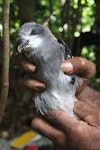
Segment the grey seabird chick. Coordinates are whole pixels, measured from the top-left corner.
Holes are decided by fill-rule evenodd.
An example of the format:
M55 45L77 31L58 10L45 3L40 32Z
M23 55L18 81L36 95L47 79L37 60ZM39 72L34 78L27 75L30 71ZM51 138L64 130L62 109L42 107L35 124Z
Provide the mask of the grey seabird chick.
M31 78L38 80L45 83L47 88L43 91L39 92L34 92L34 97L33 97L35 104L36 109L43 115L48 114L46 113L50 110L62 110L66 112L68 114L75 117L75 115L73 112L73 107L75 98L75 94L76 88L81 80L78 76L74 75L65 75L62 70L61 67L61 63L66 59L71 58L70 53L70 52L67 47L66 48L61 40L59 43L50 30L42 25L32 22L23 24L19 30L18 35L20 43L18 46L18 52L23 54L30 62L36 65L37 69L34 73L28 74L28 77Z

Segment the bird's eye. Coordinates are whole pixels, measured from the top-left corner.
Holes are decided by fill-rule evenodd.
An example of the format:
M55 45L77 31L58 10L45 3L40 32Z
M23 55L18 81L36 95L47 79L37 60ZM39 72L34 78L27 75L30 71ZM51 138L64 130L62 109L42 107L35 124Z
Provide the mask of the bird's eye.
M34 35L36 33L36 29L32 29L30 35Z

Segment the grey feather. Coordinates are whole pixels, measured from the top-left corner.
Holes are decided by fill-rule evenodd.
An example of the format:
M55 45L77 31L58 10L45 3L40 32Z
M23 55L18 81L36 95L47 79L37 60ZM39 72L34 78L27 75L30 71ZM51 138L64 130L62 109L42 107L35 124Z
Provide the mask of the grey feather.
M23 25L21 27L18 34L20 41L20 45L18 46L18 50L19 52L24 54L25 56L29 61L37 66L37 70L32 74L28 74L28 77L31 78L38 80L45 83L47 88L43 91L39 92L34 92L34 97L33 97L37 111L38 111L43 115L48 114L46 113L50 110L62 110L71 115L75 117L75 114L73 112L73 107L75 98L75 94L76 88L81 81L81 80L78 76L74 75L65 75L62 70L61 68L61 64L65 59L65 46L61 43L59 43L49 29L41 25L40 25L33 22L29 23L26 23Z

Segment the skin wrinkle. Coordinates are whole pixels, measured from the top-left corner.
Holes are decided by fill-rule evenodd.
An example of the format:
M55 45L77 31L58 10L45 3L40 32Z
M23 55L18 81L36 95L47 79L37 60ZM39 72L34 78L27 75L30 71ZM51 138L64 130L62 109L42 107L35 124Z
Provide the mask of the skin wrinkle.
M39 132L41 134L47 137L48 136L51 140L53 140L53 142L56 142L57 143L59 139L63 139L60 142L62 144L63 143L64 144L65 138L63 136L62 132L60 132L59 130L56 130L56 134L55 134L56 136L55 137L54 136L53 137L51 136L51 132L53 132L53 130L54 130L55 133L55 129L51 127L51 125L49 123L48 126L46 127L46 124L43 123L47 121L42 122L42 118L40 118L40 120L38 118L35 118L35 120L34 120L34 124L32 123L32 126L34 126L35 129L36 129L37 132ZM47 135L47 134L44 134L43 130L44 131L44 128L45 128L45 130L47 130L48 131L48 129L50 134ZM39 125L41 124L41 126L43 128L42 130L39 130L40 128ZM53 129L51 130L51 128ZM52 131L50 132L50 131ZM46 132L45 133L46 133Z
M78 150L92 150L90 147L90 143L94 141L91 140L89 135L88 132L84 132L84 134L83 134L83 130L85 130L85 128L83 128L82 124L84 124L84 122L81 122L81 126L79 126L75 128L75 131L74 132L75 132L75 136L77 134L77 139L76 138L74 138L74 144L75 144L75 146L77 146L78 147ZM88 127L88 124L85 124L85 126L84 127L86 127L87 126ZM89 129L90 131L89 132L91 132L91 129ZM79 139L81 139L81 141L79 141ZM87 145L87 149L85 145ZM87 141L87 139L89 140ZM73 131L72 132L73 133ZM85 138L84 138L85 137ZM78 139L78 140L77 139ZM82 146L81 146L82 145ZM93 150L94 150L94 149Z
M75 102L74 112L76 112L76 113L79 117L93 126L96 126L94 127L100 126L100 114L99 110L98 112L96 108L92 107L88 104L87 103L87 106L85 102L77 102L79 101ZM81 110L81 114L80 111L79 110Z
M93 107L99 109L100 109L100 93L94 90L89 87L85 87L83 91L79 94L78 93L77 98L83 100L81 101L85 101Z

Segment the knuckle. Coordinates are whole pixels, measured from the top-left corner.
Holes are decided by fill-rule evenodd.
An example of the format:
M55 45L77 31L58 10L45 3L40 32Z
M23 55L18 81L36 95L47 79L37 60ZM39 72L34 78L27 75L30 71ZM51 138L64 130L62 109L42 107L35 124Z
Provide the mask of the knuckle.
M81 58L80 56L80 63L82 68L84 68L85 73L86 71L87 77L87 78L91 78L95 73L96 72L96 68L94 63L90 61L85 58Z
M86 64L86 59L85 58L81 58L80 56L80 61L82 66L85 66Z

